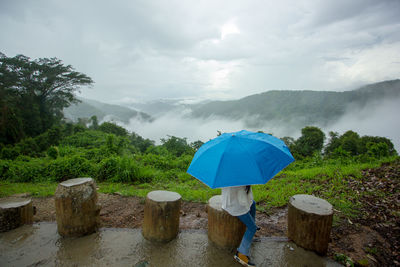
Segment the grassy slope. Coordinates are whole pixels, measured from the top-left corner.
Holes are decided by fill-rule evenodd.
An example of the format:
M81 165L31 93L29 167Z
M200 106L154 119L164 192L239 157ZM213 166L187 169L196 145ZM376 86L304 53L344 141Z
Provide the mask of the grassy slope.
M305 167L299 166L295 166L284 171L264 185L257 185L253 187L254 197L258 204L258 209L262 211L267 211L272 208L285 206L292 195L299 194L313 194L329 201L340 214L350 218L358 215L356 211L359 204L357 200L360 195L352 191L348 185L349 180L360 179L362 169L378 167L382 162L375 162L362 164L358 163L344 165L340 165L336 163L323 163L318 166ZM148 192L155 190L168 190L178 192L185 201L206 202L212 196L220 193L220 189L211 189L206 186L194 178L186 181L164 182L163 181L150 183L138 184L108 183L98 183L99 192L104 193L116 193L126 196L134 196L145 197ZM0 197L8 196L19 193L29 193L35 197L53 196L58 183L20 183L0 182ZM397 158L390 158L383 162L391 162Z

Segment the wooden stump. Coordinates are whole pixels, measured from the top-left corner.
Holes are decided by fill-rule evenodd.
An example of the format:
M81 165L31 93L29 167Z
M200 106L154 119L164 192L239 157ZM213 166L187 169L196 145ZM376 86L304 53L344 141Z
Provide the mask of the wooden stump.
M227 248L231 249L239 246L246 228L246 227L238 218L231 215L229 213L222 209L222 199L221 195L217 195L210 198L207 206L208 218L208 235L209 239L219 246L223 248Z
M0 232L8 231L16 228L24 224L31 224L33 221L33 213L34 213L31 199L19 198L8 198L0 200Z
M181 203L181 197L178 193L167 191L153 191L148 193L145 201L144 216L144 220L142 228L142 233L145 238L151 241L163 242L167 242L173 239L177 236L179 229L179 222Z
M59 184L56 191L55 196L56 217L59 234L64 237L71 236L80 236L92 233L97 230L100 208L97 204L96 182L91 178L77 178L65 181Z
M318 254L325 255L328 248L333 217L333 212L332 205L325 200L309 195L296 195L290 198L288 208L288 237L298 245L306 249L316 251Z

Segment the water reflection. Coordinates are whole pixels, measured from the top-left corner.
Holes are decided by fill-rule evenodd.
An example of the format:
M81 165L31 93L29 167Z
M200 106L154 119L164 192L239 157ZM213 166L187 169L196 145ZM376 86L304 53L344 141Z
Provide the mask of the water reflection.
M219 248L209 241L205 230L182 231L177 238L168 243L156 243L145 240L142 235L140 229L102 229L98 232L90 235L78 238L63 238L58 235L56 223L43 223L31 226L25 226L0 235L0 266L24 266L35 265L58 266L136 266L141 267L150 266L155 267L160 266L165 267L188 266L192 267L199 266L215 266L219 267L230 266L236 266L233 257L233 251ZM315 254L299 248L283 239L264 238L259 242L253 243L252 251L255 263L259 266L325 266L325 259L321 258ZM294 247L292 251L288 245ZM326 266L332 266L336 264L328 264Z
M317 255L316 253L309 251L307 251L291 242L292 243L286 244L283 248L283 253L284 261L286 265L282 265L290 267L292 266L297 267L295 266L302 267L323 267L327 266L325 260Z
M103 252L100 247L101 233L97 232L86 236L74 238L64 238L59 236L59 238L54 245L58 248L56 255L55 264L58 266L63 266L70 265L74 266L83 265L89 265L93 263L93 258L97 258L102 259L98 255Z

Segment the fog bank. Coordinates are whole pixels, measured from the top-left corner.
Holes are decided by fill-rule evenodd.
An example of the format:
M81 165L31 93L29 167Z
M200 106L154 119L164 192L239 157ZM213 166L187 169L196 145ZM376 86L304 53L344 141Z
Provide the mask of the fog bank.
M257 120L257 117L238 120L233 120L220 117L211 117L206 119L202 118L191 118L186 115L190 112L187 110L176 110L165 114L157 118L152 122L144 122L136 119L132 119L129 124L121 124L127 129L140 135L145 138L153 140L158 144L160 144L160 138L166 138L168 135L183 138L187 138L188 142L193 142L199 140L205 142L213 138L217 137L218 131L222 133L239 131L244 129L252 131L263 131L267 133L270 133L278 137L299 135L300 129L296 132L290 131L289 128L272 122L266 123L261 127L254 128L246 126L248 122Z
M327 135L329 131L334 131L342 134L348 130L352 130L356 132L361 136L365 135L386 137L390 139L394 145L396 150L400 153L400 125L399 121L400 109L400 99L388 99L371 104L361 109L351 109L346 112L346 115L341 118L335 123L323 130Z
M135 119L131 119L130 124L120 124L130 131L152 140L159 144L161 138L167 138L168 135L183 138L187 138L188 142L193 142L199 140L205 142L217 136L218 132L230 132L239 131L245 129L253 131L258 131L260 130L280 138L285 136L289 136L297 139L300 135L302 127L296 127L275 122L264 122L261 127L253 128L247 126L249 121L256 121L257 117L234 120L219 117L201 118L191 118L188 116L189 110L174 110L157 118L152 122L146 122ZM351 129L361 135L380 136L388 138L393 142L397 151L400 151L400 125L397 118L400 110L400 99L393 99L369 105L361 109L354 110L350 110L335 123L327 127L321 127L328 139L328 131L334 131L342 134Z

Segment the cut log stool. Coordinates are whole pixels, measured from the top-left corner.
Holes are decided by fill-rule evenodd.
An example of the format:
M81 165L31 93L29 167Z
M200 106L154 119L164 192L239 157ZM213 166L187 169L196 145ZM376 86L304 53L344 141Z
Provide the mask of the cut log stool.
M222 195L216 195L209 199L207 207L208 219L208 235L209 239L219 246L223 248L227 248L231 249L239 246L245 231L246 227L238 218L231 215L229 213L222 209Z
M314 251L321 255L325 255L328 248L333 217L333 212L332 205L325 200L316 197L311 195L305 195L301 194L299 195L295 195L290 198L288 208L288 237L298 245L306 249Z
M64 237L76 236L80 236L92 233L97 230L100 208L97 204L96 182L91 178L77 178L65 181L59 184L56 190L55 197L56 217L59 234Z
M8 231L16 228L24 224L30 224L33 222L33 218L34 210L32 206L32 202L31 199L19 198L8 198L0 200L0 232Z
M147 240L161 242L169 242L177 236L179 229L179 222L181 203L181 197L179 193L159 190L157 191L153 191L147 194L145 202L144 215L144 220L142 228L142 234Z

